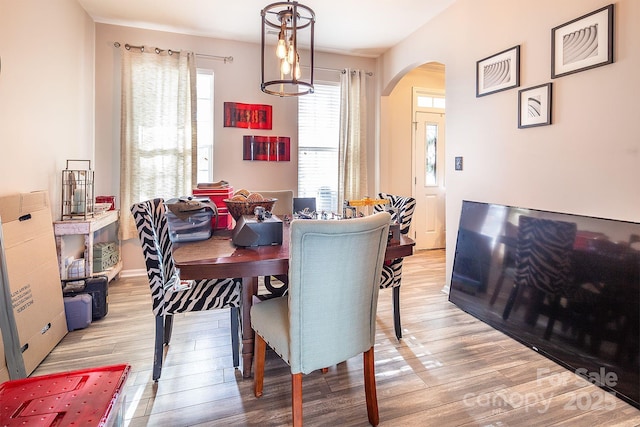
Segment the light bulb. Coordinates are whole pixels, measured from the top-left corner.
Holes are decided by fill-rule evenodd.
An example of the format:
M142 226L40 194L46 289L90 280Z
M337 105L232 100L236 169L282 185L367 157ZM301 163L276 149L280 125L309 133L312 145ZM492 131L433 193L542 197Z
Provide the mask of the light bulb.
M286 56L287 52L286 45L284 39L280 38L278 41L276 49L276 56L280 59L284 59Z
M291 71L291 65L287 60L283 59L281 62L281 72L284 74L289 74Z
M294 74L296 79L300 79L301 75L300 63L300 59L298 54L296 54L296 58L295 69Z
M286 58L285 57L287 53L285 29L284 30L284 26L280 31L278 37L278 41L276 49L276 56L280 59Z
M289 48L287 54L287 61L291 64L293 64L294 58L295 53L294 48L293 38L290 38L289 43Z

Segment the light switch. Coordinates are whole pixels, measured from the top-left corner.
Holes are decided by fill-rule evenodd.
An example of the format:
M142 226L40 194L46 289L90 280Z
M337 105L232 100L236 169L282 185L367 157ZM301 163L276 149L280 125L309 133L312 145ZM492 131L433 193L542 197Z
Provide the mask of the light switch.
M463 170L463 157L461 156L457 156L459 157L455 157L455 170L459 171Z

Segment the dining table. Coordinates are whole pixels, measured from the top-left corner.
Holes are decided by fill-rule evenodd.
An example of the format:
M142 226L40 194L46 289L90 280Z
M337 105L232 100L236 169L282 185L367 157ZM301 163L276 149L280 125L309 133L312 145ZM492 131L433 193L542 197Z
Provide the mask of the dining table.
M254 346L254 334L251 324L251 307L258 292L258 277L287 275L289 266L290 221L283 221L283 233L282 244L277 245L242 247L234 245L232 238L232 230L225 229L217 230L206 240L175 244L172 252L176 268L178 268L181 279L199 279L242 278L241 302L242 354L242 374L244 378L251 378ZM401 233L399 242L388 243L385 254L385 261L412 255L416 241Z

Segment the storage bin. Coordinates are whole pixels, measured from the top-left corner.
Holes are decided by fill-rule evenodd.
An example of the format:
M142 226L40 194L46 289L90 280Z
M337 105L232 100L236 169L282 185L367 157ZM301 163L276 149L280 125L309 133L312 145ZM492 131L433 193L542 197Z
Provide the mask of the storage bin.
M117 251L112 253L107 253L96 255L94 252L93 261L93 273L98 273L107 270L115 265L119 262L119 254Z
M202 211L198 211L190 214L183 219L178 218L175 214L168 210L166 212L169 228L169 237L172 242L188 242L209 239L212 232L212 220L213 212L207 209Z
M93 257L102 257L118 252L118 247L115 242L101 242L93 244Z
M205 197L212 201L216 206L218 210L218 218L217 225L213 224L216 229L232 229L233 221L224 202L224 199L229 199L233 197L233 187L226 187L224 188L194 188L192 192L195 197Z
M131 366L127 364L116 365L66 372L9 381L0 385L0 426L22 426L26 425L37 426L103 426L107 427L124 425L123 407L125 402L124 387Z
M92 318L92 297L88 294L78 294L78 295L63 298L68 331L71 331L85 328L90 325Z
M108 277L104 275L100 275L98 276L89 277L79 281L64 281L63 292L64 297L71 297L82 294L89 294L92 299L92 322L101 319L107 315L108 311Z

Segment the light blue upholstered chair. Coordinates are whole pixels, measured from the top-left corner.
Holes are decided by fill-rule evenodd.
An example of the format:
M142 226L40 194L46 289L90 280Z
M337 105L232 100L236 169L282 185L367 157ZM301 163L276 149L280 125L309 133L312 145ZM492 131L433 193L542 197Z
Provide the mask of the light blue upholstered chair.
M239 366L239 314L241 286L242 280L239 278L199 280L193 281L190 288L177 290L174 285L180 280L176 270L172 255L172 244L169 237L168 223L163 199L157 198L152 200L134 204L131 208L142 246L152 298L152 307L155 318L155 342L153 372L152 377L155 382L160 378L164 353L163 346L169 344L172 333L174 313L230 308L231 324L231 334L233 350L233 367Z
M392 288L394 324L395 335L399 341L402 337L402 333L400 311L400 289L402 272L403 258L398 258L384 263L380 283L381 289ZM406 235L409 233L412 217L415 210L416 202L415 198L393 195L379 192L378 197L381 199L387 199L390 203L383 205L374 205L374 211L377 212L389 209L392 209L392 221L397 221L400 225L400 233Z
M292 410L294 427L302 424L302 375L342 362L364 352L364 381L369 423L377 425L379 421L375 382L374 351L377 304L381 271L387 243L390 214L383 212L371 216L344 221L294 220L290 228L289 295L256 303L251 309L251 324L256 334L255 347L254 392L257 397L262 396L266 343L289 364L292 376Z

